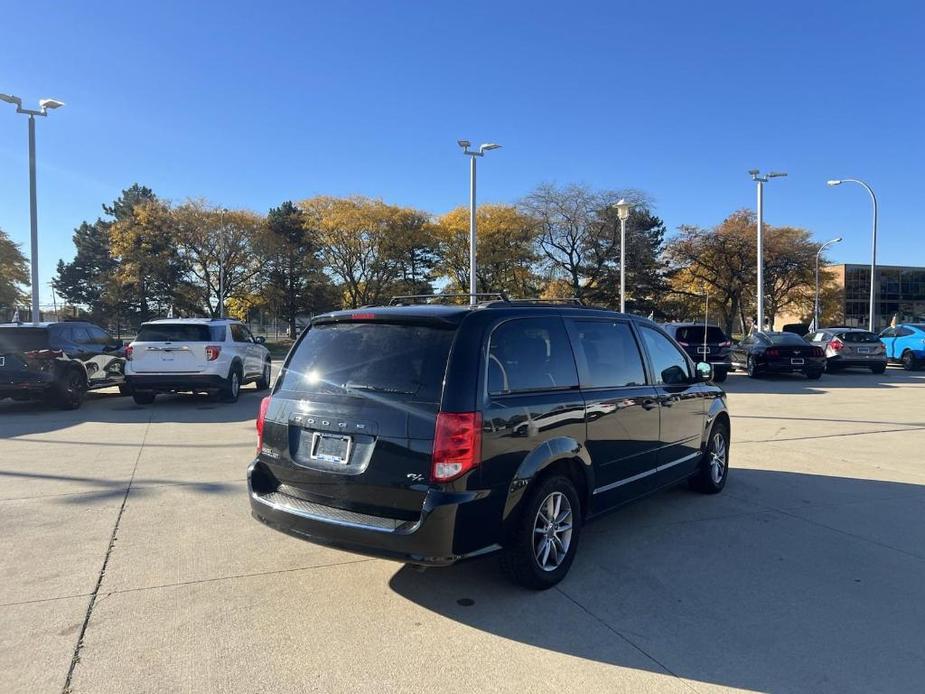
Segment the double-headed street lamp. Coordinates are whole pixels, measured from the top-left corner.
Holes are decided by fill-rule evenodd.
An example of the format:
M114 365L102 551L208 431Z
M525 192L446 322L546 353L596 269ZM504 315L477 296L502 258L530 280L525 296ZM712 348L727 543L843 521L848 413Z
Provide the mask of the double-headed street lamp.
M36 191L35 116L47 116L48 109L57 109L65 104L55 99L40 99L38 110L22 108L22 100L16 96L0 93L0 100L15 105L17 113L28 115L29 166L30 186L31 259L32 323L40 322L39 293L38 264L37 202Z
M620 312L625 314L625 269L626 263L625 238L626 222L628 219L632 205L622 198L613 206L616 208L621 227L620 246Z
M770 172L762 177L759 170L755 169L748 172L757 184L757 316L758 330L764 330L764 280L763 257L763 185L768 182L771 178L788 176L783 172Z
M500 144L490 143L482 144L477 151L470 150L471 142L467 140L457 140L458 144L463 150L463 154L470 156L470 277L469 288L470 304L474 305L477 301L477 262L476 258L477 240L476 199L476 158L484 156L485 151L501 148Z
M819 263L822 252L828 247L843 240L843 237L837 237L822 244L818 250L815 257L815 281L814 320L813 325L815 330L820 330L820 306L819 295L820 291L819 286Z
M828 186L833 187L848 182L857 184L862 186L866 189L870 196L872 201L873 215L872 228L872 250L870 276L869 321L869 331L875 332L876 322L876 315L875 311L877 304L876 298L877 280L876 274L877 268L876 262L877 242L878 206L876 195L870 186L862 180L846 178L847 179L835 179L827 181Z

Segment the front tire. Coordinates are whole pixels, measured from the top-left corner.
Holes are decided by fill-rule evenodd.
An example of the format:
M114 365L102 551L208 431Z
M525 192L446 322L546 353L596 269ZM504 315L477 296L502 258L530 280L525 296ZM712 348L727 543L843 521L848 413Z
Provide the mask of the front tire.
M267 390L270 386L271 374L271 363L268 359L264 364L262 373L256 382L256 389L259 391Z
M579 544L581 520L581 509L579 496L572 481L564 475L553 475L541 481L529 496L501 556L501 565L507 575L517 584L535 590L543 590L553 587L565 577L573 562Z
M707 445L699 469L689 480L689 486L696 491L707 494L715 494L721 492L725 486L728 475L730 443L729 426L725 421L718 421L711 430Z

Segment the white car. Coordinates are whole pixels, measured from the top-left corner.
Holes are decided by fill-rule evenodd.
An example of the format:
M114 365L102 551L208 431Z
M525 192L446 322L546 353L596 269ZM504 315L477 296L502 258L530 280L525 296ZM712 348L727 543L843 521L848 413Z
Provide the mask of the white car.
M231 403L237 401L241 385L253 382L259 391L269 388L271 373L271 359L262 337L254 338L248 328L239 321L226 319L161 319L142 324L136 339L126 349L125 381L137 404L151 404L159 392L205 392Z

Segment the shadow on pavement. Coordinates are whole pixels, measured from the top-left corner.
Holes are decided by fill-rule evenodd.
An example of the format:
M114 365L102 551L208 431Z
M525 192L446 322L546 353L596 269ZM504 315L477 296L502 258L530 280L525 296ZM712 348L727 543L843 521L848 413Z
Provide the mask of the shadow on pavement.
M114 390L88 392L81 409L64 411L39 402L16 402L8 400L0 401L0 439L61 430L86 422L112 424L159 422L205 423L243 422L256 419L260 400L270 391L258 391L249 386L241 389L239 400L235 403L214 402L204 395L176 394L159 395L152 405L137 405L131 397L121 396ZM102 440L93 445L106 445L106 441Z
M825 373L819 380L810 380L801 374L775 374L763 375L758 378L749 378L744 372L731 372L726 381L720 384L727 392L736 393L794 394L801 395L821 395L828 391L841 388L862 389L891 388L916 384L925 385L925 372L909 372L897 367L889 367L884 374L876 374L860 369L848 369Z
M711 684L765 691L921 691L925 668L921 650L925 608L925 534L921 520L925 505L925 487L919 485L757 470L734 470L724 495L707 498L675 487L586 525L579 554L568 578L556 589L538 594L509 585L490 557L423 574L406 566L395 574L389 584L398 595L468 627L543 649L616 666L637 667L642 653L652 665L646 669Z

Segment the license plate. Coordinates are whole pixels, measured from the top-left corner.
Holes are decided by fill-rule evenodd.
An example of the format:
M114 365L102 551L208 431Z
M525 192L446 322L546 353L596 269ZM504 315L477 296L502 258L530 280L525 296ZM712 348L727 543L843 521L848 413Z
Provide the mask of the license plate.
M697 348L697 352L701 354L709 354L710 352L710 348L701 346Z
M351 446L351 437L333 434L314 433L313 437L310 457L314 459L333 463L346 464L348 460Z
M870 348L868 347L858 347L858 352L862 354L869 354L870 352Z
M803 365L804 363L804 359L800 358L792 358L791 360L791 364L794 365Z
M0 367L4 367L5 365L5 358L4 356L0 356Z

